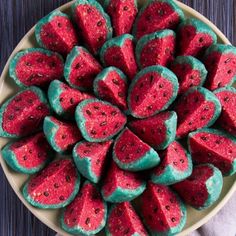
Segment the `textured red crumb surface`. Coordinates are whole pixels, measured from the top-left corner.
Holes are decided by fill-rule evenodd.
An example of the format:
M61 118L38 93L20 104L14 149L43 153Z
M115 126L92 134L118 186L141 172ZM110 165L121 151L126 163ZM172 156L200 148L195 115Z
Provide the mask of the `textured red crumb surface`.
M98 90L99 97L100 97L105 100L109 101L113 104L118 106L119 108L123 110L128 110L126 101L128 85L127 84L120 76L115 70L110 72L109 72L104 80L100 80L98 83L97 92Z
M203 127L211 120L214 114L215 109L215 105L213 102L205 100L204 95L197 91L196 91L189 93L187 96L185 95L182 96L179 101L175 108L178 117L177 134L178 137L184 137L190 132Z
M56 55L55 54L50 56L40 52L32 52L22 56L17 63L15 70L16 75L17 77L21 82L22 83L27 86L35 85L43 87L49 84L51 80L59 79L62 77L63 73L64 66L62 60Z
M81 159L86 158L90 158L91 160L91 168L93 173L98 177L100 177L103 173L105 165L107 154L112 143L112 141L109 141L105 142L97 143L87 142L83 142L78 146L77 147L76 151L78 155L79 155Z
M18 95L8 104L3 114L3 130L11 134L23 136L31 133L37 130L42 124L44 117L50 114L50 112L48 108L45 104L41 102L37 94L32 91L28 90L22 92Z
M142 214L147 225L153 231L163 232L177 226L180 222L182 217L182 212L178 201L175 194L166 186L154 184L149 182L147 189L144 192L141 198L142 202L141 207Z
M137 31L136 36L139 40L143 35L147 34L164 29L169 28L167 29L172 29L176 27L180 20L180 19L177 13L173 11L172 7L166 2L155 1L147 7L141 15L137 22L136 29Z
M10 146L10 150L14 153L16 158L19 165L27 169L36 168L46 161L46 159L47 159L51 149L43 133L39 133L32 136L17 141Z
M86 182L74 200L66 209L64 215L64 223L69 227L79 227L86 231L92 231L98 228L101 224L105 217L105 212L104 203L100 194L98 190L90 183Z
M107 137L115 134L126 122L126 118L124 114L116 107L112 106L112 105L99 102L92 102L84 106L82 111L85 119L86 120L85 125L88 135L92 137L97 139Z
M123 34L130 33L134 21L137 13L137 8L135 5L135 0L125 0L127 1L119 0L110 0L108 8L107 6L107 11L108 13L111 17L112 22L114 31L116 36L122 35Z
M197 32L195 27L190 25L186 25L181 28L180 29L178 32L178 42L180 43L179 46L179 55L183 55L200 56L203 54L204 50L210 46L213 42L213 41L212 37L208 34L199 32Z
M159 74L155 72L149 72L142 76L133 87L132 91L130 95L130 103L131 109L134 114L139 115L145 117L153 115L157 110L161 110L171 98L173 93L173 85L170 81L163 77Z
M50 22L43 25L41 29L40 36L41 39L43 44L49 49L53 51L56 51L64 55L68 54L71 50L78 42L76 32L71 22L67 17L61 16L55 16Z
M178 78L179 84L179 89L178 94L182 94L186 92L189 88L200 85L202 80L201 79L201 75L199 70L195 70L188 64L172 64L171 69L175 74Z
M141 186L143 182L139 174L138 173L125 171L121 169L113 162L112 163L109 170L104 182L102 189L105 196L108 196L112 194L118 187L129 190L134 190Z
M88 4L81 4L76 7L74 14L75 14L75 20L79 29L81 30L81 33L84 40L90 49L92 53L96 53L98 50L104 43L107 39L108 30L106 23L106 21L102 14L94 7Z
M119 161L123 163L131 163L136 161L143 157L150 149L150 146L149 146L141 140L133 133L128 129L125 129L123 132L116 141L115 145L114 146L114 152Z
M199 132L201 133L196 133L194 136L190 137L189 142L191 148L191 152L193 160L197 163L210 163L214 165L220 169L223 173L226 173L230 171L232 167L232 164L236 157L236 145L233 141L228 138L224 136L206 132Z
M104 60L107 66L114 66L120 69L132 80L135 75L136 75L137 71L137 66L135 58L133 41L130 39L126 39L122 47L114 46L107 49L104 55Z
M30 180L28 184L28 193L33 200L38 203L48 205L55 204L59 204L66 201L70 197L74 190L75 185L77 178L77 172L75 167L72 161L64 159L64 160L55 161L50 164L43 170L38 174L32 178Z
M144 67L155 65L159 65L166 66L171 62L172 62L174 58L175 44L175 37L172 35L170 35L165 37L151 40L144 46L141 52L140 59L140 64Z
M223 87L232 82L232 80L236 73L236 55L231 53L223 54L222 54L218 52L213 52L204 58L204 63L208 72L208 76L206 82L206 87L211 90L214 90L218 88Z
M100 65L96 60L90 53L85 51L86 50L79 49L79 54L74 60L71 66L71 71L69 75L69 79L70 81L73 85L85 88L89 90L91 90L93 85L93 81L98 73L102 70L101 66Z
M135 234L135 233L141 236L148 236L148 234L145 229L140 218L139 217L136 213L130 202L122 202L124 203L119 203L112 209L107 222L108 231L109 231L111 235L115 236L119 236L124 235L131 236Z

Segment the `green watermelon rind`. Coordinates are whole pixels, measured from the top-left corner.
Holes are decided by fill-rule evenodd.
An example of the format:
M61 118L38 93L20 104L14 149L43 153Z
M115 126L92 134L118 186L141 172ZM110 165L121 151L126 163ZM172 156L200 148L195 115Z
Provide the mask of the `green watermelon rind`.
M205 128L189 133L187 142L188 146L188 149L191 154L192 152L190 143L190 139L196 134L203 132L214 134L218 135L223 136L229 139L236 144L236 138L234 136L220 130L209 128ZM236 174L236 159L234 159L231 170L227 173L223 173L224 176L232 176L235 172Z
M40 48L29 48L18 52L13 58L10 62L9 69L9 73L10 77L14 80L17 85L22 88L26 88L29 87L21 82L17 76L15 70L18 63L22 56L29 55L30 53L39 52L45 55L50 56L54 55L58 57L61 61L64 66L64 61L61 55L55 52L50 51L46 49Z
M107 10L107 8L109 5L111 1L112 0L104 0L103 5L104 9ZM137 10L138 8L137 0L133 0L136 8Z
M34 86L32 86L17 93L12 97L3 103L0 109L0 137L17 138L22 137L24 137L19 135L13 134L11 134L3 130L3 114L8 105L13 101L15 97L24 92L29 90L34 92L38 97L41 102L46 105L49 110L50 114L51 113L51 109L48 103L46 96L43 91L39 88ZM39 129L31 131L33 132L28 134L26 135L29 135L35 133L41 129L40 127Z
M65 209L64 209L60 218L60 223L62 228L67 232L72 234L87 235L92 235L96 234L102 230L105 226L107 218L107 205L105 201L103 201L104 209L104 218L101 223L101 225L95 230L90 231L86 231L81 227L77 226L72 228L67 226L64 222L64 217ZM92 183L86 180L83 185L88 184L92 184L98 191L98 188Z
M118 109L117 107L108 102L102 101L98 99L87 99L81 102L80 102L76 108L75 114L75 118L78 128L79 128L84 139L90 142L101 142L110 140L113 137L123 129L126 123L126 122L121 126L119 130L113 134L105 138L103 138L99 139L90 137L86 130L85 126L86 120L83 114L83 107L89 104L94 102L98 102L103 104L108 105L117 109Z
M153 33L145 35L138 40L137 42L135 51L137 63L140 69L141 67L142 69L141 60L141 54L143 49L150 41L159 39L164 38L170 36L174 36L175 39L176 35L174 31L173 30L165 29L166 30L157 31Z
M135 39L137 40L136 33L137 35L137 24L139 20L140 17L149 5L155 2L154 0L148 0L139 11L139 12L134 23L132 34L133 35L135 35ZM180 23L185 17L183 11L181 9L174 1L170 0L159 0L159 1L168 3L171 7L173 10L173 11L177 13L180 19Z
M134 87L140 78L141 79L146 74L150 72L154 72L157 73L162 76L167 80L172 83L173 87L173 92L172 96L168 102L164 105L162 109L158 110L154 113L149 116L152 116L158 113L167 109L173 102L176 99L178 92L179 87L178 80L175 74L167 68L159 65L154 65L156 66L150 66L143 69L137 74L131 82L130 86L129 86L127 102L128 100L128 107L131 115L136 118L148 118L145 116L141 116L133 113L130 104L130 94L131 94Z

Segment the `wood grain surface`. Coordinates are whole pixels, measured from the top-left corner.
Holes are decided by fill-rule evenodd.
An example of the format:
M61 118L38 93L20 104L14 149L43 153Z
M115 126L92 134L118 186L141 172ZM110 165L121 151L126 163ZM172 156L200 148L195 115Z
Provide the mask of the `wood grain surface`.
M57 7L69 1L66 0L0 0L0 73L1 73L6 62L13 49L30 28L41 18ZM0 169L0 236L51 236L56 234L38 220L24 207L11 188L7 181L1 168ZM236 45L236 0L182 0L182 2L192 7L208 18L217 25L233 44Z

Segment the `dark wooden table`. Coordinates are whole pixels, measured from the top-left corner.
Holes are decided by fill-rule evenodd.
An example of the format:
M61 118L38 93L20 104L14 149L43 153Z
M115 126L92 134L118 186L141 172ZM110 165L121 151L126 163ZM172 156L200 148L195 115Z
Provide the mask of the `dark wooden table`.
M20 40L33 25L42 17L57 7L67 2L67 0L0 0L0 71L1 73L9 55ZM56 234L38 220L24 207L11 188L7 181L1 168L0 169L0 220L0 236L51 236ZM192 7L207 17L218 26L234 45L236 45L236 0L183 0L181 1Z

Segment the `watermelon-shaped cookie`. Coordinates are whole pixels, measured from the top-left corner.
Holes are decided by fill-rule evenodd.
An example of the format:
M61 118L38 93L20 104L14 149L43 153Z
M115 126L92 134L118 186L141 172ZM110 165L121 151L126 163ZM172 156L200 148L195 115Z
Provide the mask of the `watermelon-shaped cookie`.
M105 142L95 143L84 141L82 141L77 144L76 145L73 150L73 158L77 168L82 175L89 180L94 183L96 183L100 181L105 170L106 161L112 141L111 140Z
M174 108L177 114L178 120L176 136L179 138L183 138L190 132L204 127L208 127L214 124L221 112L221 105L218 99L213 93L206 89L202 87L197 87L190 89L184 94L180 98Z
M130 202L121 202L123 203L114 204L109 211L106 228L106 235L113 236L118 236L125 235L129 236L133 235L142 236L148 236L148 234L145 229L141 220L135 211L133 207Z
M236 74L236 48L230 45L218 44L214 44L207 50L204 56L203 61L208 71L208 74L205 86L209 89L212 90L229 85L231 85L235 82Z
M31 177L23 186L23 195L26 200L32 205L39 208L51 209L64 207L70 203L75 197L79 190L80 182L80 177L72 161L68 159L61 159L51 163L43 170L35 176Z
M74 19L76 23L80 33L85 43L89 48L92 53L97 54L100 48L106 41L112 37L112 29L110 19L108 15L104 11L101 5L97 1L91 0L76 0L72 6L72 10Z
M94 91L95 94L98 98L103 99L117 106L122 110L126 111L127 109L127 101L126 103L127 96L127 92L128 88L127 79L123 72L117 68L113 67L108 67L103 70L100 74L98 74L94 81L93 85Z
M79 128L83 136L87 141L92 142L100 142L105 141L110 139L114 136L121 131L126 123L126 117L118 108L107 102L102 101L97 99L88 99L83 101L77 106L75 114L76 121Z
M221 88L213 92L216 95L220 102L222 106L222 111L220 116L217 122L223 129L235 136L236 136L236 109L232 109L236 107L236 89L232 87L228 87L224 88Z
M206 164L200 165L194 167L192 175L184 181L178 183L173 186L175 190L181 197L186 203L199 210L201 210L211 206L219 198L222 188L223 184L223 180L221 172L217 168L210 164Z
M148 0L140 10L135 22L133 30L133 33L137 39L138 39L147 34L153 33L153 32L165 29L172 29L176 28L176 27L184 17L184 13L182 11L173 0Z
M197 59L191 56L178 56L171 65L170 69L173 71L178 78L179 84L179 89L178 94L182 94L192 87L198 86L202 86L206 79L207 75L207 71L203 63Z
M166 111L168 112L162 112L154 116L144 119L131 121L129 124L130 129L141 139L152 147L158 150L162 150L164 149L175 139L177 122L177 116L175 112L171 111Z
M189 18L184 21L184 22L180 24L177 34L178 38L178 50L179 50L178 54L181 55L200 56L204 53L205 49L212 45L212 44L216 43L217 39L217 37L210 27L201 21L197 19L193 18Z
M53 152L46 139L43 133L41 132L31 136L8 144L3 148L1 152L4 159L11 168L18 172L28 174L32 174L37 172L44 168L47 163L52 159Z
M189 150L192 156L194 162L198 164L204 163L208 163L212 164L221 170L222 174L226 176L233 175L236 171L236 140L234 136L231 136L221 131L214 129L204 129L191 133L190 133L188 138Z
M92 235L96 234L102 230L105 225L107 214L107 208L106 204L103 200L101 195L98 189L93 184L88 181L86 181L81 189L72 203L65 208L62 214L60 221L62 228L67 232L72 234L81 235Z
M129 34L123 34L125 35L118 36L107 41L102 47L100 53L100 58L102 62L105 66L112 66L116 67L120 69L132 80L135 75L137 72L137 65L136 63L134 49L133 36Z
M111 19L114 32L115 35L118 36L123 34L130 33L131 30L135 19L138 12L137 4L137 0L105 0L104 3L106 11L110 16Z
M148 144L144 143L143 141L127 128L126 127L118 137L117 137L113 147L113 159L120 168L126 170L133 171L137 171L149 169L159 164L160 160L159 156L155 150L151 148Z
M63 117L64 118L70 119L74 119L74 113L77 105L82 101L86 99L92 98L93 96L87 93L79 91L79 90L72 88L66 84L60 81L56 80L55 80L50 83L48 90L48 96L49 102L52 108L56 114Z
M159 153L159 154L161 158L161 164L158 166L153 170L151 178L152 182L165 185L170 185L181 181L185 179L191 175L192 171L192 161L191 157L187 152L182 146L181 144L176 141L174 141L163 151Z
M185 206L182 202L172 190L168 187L163 185L159 185L151 183L148 183L147 187L142 196L141 197L141 210L144 220L145 224L150 231L152 235L175 235L180 232L183 228L186 222L186 214L187 214Z
M155 114L168 108L170 104L174 101L177 95L178 91L178 81L176 76L171 71L164 67L160 66L150 66L142 70L136 75L129 88L128 95L128 105L131 115L137 118L144 118L155 115Z
M38 48L30 48L25 50L18 52L10 62L9 71L10 77L13 78L17 85L21 87L26 87L36 85L34 86L46 87L52 80L59 79L63 77L63 73L64 65L63 58L59 54L44 49Z
M120 169L113 161L103 182L102 190L102 194L104 199L109 202L119 202L130 201L142 194L145 189L146 185L146 184L142 179L139 173L130 172Z
M75 144L82 139L81 133L80 132L76 125L77 124L61 121L56 118L51 116L47 116L46 118L45 116L43 127L44 133L49 143L55 151L61 153L65 153L72 150L74 144Z
M67 57L65 64L64 72L64 76L66 80L72 87L77 88L81 90L92 90L93 82L93 81L98 73L100 73L102 69L100 65L96 60L85 48L76 46L73 49Z
M45 95L41 89L33 86L29 88L19 92L8 100L3 104L1 105L0 112L0 137L20 137L28 135L34 133L38 130L42 128L43 121L45 116L49 115L51 112Z
M75 45L78 44L78 39L76 33L76 32L70 19L67 15L63 13L58 10L55 10L40 20L37 24L35 28L35 33L36 39L38 43L40 46L50 50L55 51L64 55L68 54Z
M137 42L136 49L136 56L137 62L140 68L144 68L148 66L157 65L167 66L170 62L172 62L174 58L175 48L175 32L171 30L161 30L163 31L158 31L144 36Z

